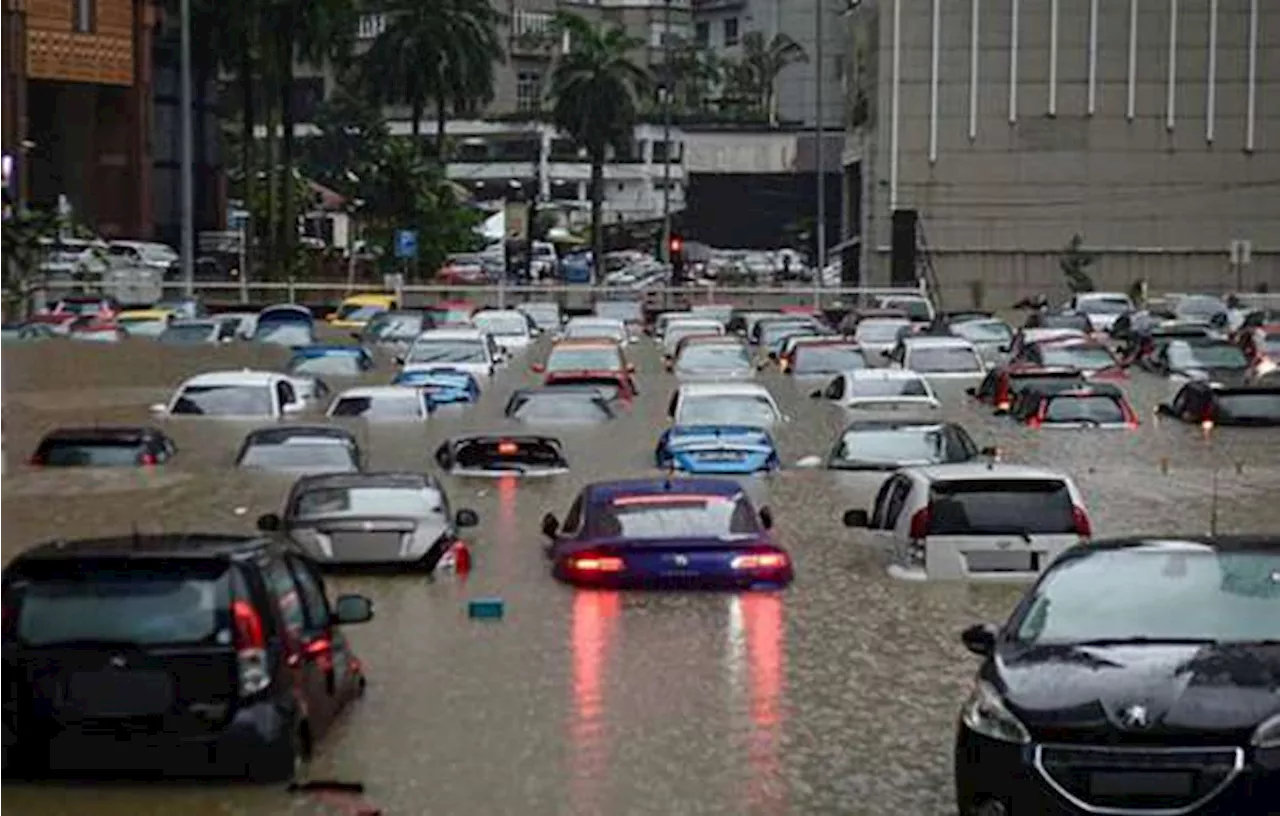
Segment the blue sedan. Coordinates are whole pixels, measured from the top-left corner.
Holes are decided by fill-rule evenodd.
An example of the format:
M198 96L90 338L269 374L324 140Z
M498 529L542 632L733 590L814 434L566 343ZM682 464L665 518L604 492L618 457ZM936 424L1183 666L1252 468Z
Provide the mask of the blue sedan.
M750 474L762 471L772 471L780 468L780 461L774 441L769 432L756 427L732 425L682 425L670 428L662 433L658 441L655 456L657 467L697 474Z
M481 389L476 378L470 373L452 369L431 369L433 370L402 371L391 381L393 385L419 388L425 391L437 405L464 403L473 403L479 399Z
M772 541L773 516L767 508L756 509L740 485L731 480L698 478L694 479L653 479L604 482L588 485L575 500L562 527L555 515L545 515L541 530L551 540L546 549L555 579L584 588L721 589L782 589L793 580L793 567L788 553Z

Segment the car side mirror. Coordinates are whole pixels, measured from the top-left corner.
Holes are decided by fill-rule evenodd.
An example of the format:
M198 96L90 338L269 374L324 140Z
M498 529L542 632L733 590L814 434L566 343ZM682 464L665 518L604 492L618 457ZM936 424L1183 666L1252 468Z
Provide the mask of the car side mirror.
M373 602L363 595L347 594L337 597L332 616L333 623L345 625L364 623L372 619L374 615Z
M759 511L759 517L762 527L767 530L773 529L774 524L774 518L771 510L767 507L762 507Z
M276 532L282 529L283 525L280 516L274 513L267 513L258 517L256 524L258 530L264 532Z
M404 365L406 360L405 355L396 355L394 358L394 362L398 365Z
M823 399L825 395L822 389L815 389L809 393L809 399Z
M822 457L815 455L809 455L798 460L795 464L795 468L806 469L816 469L822 467Z
M1000 448L993 446L986 446L980 449L980 455L997 459L1001 458L1001 452Z
M870 525L870 520L868 512L862 509L854 509L846 511L843 515L843 523L845 527L852 528L868 528Z
M880 350L880 356L884 359L892 359L892 351L888 350Z
M965 647L974 654L985 657L991 655L995 650L997 631L991 624L978 624L967 628L962 632L960 638Z
M554 514L549 513L543 516L541 526L541 530L545 537L554 539L559 532L560 526L558 521Z
M532 373L539 374L545 373L546 369L546 365L539 363L535 363L530 365L530 369Z
M1007 344L999 346L999 350L1001 353L1008 354L1012 352L1012 348L1011 344Z
M451 446L446 442L439 447L435 453L435 458L438 465L444 470L451 470L454 464L454 460Z
M477 526L479 522L479 516L474 510L463 508L456 511L454 523L457 528L467 528Z
M1171 417L1176 417L1177 414L1170 405L1163 403L1156 406L1155 410L1156 416Z
M154 414L163 414L167 412L167 405L163 403L152 404L149 408L149 411Z

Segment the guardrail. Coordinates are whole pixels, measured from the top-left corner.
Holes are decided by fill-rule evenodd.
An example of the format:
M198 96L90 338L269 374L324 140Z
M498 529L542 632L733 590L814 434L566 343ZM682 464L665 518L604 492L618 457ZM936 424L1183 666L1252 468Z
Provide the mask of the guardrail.
M343 298L356 293L394 295L402 307L413 308L445 301L467 301L478 305L504 307L532 301L557 301L566 310L587 309L600 300L641 300L648 308L678 308L683 305L724 304L741 308L816 307L820 309L853 307L874 296L929 295L925 283L912 287L755 287L721 286L645 287L601 285L551 284L462 286L408 284L391 288L354 286L341 283L195 281L193 294L214 307L249 309L284 302L318 308L336 306ZM65 281L49 281L40 288L48 300L64 294L104 292L127 304L133 304L127 293ZM183 282L168 281L162 287L165 297L183 296L187 291Z

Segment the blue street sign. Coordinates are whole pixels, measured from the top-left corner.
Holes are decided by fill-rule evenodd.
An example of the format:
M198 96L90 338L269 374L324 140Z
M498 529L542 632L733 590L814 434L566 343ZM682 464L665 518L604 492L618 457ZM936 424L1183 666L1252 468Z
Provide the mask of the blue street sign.
M397 258L404 259L412 259L417 257L417 233L413 230L399 230L396 232L395 247L395 254Z

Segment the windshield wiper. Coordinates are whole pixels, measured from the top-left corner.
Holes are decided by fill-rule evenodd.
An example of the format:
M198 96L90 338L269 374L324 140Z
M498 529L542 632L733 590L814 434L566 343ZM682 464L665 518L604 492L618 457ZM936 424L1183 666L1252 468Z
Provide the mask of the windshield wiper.
M1215 645L1224 642L1215 638L1199 637L1166 637L1130 636L1126 637L1098 638L1075 641L1065 645L1076 646L1153 645Z

